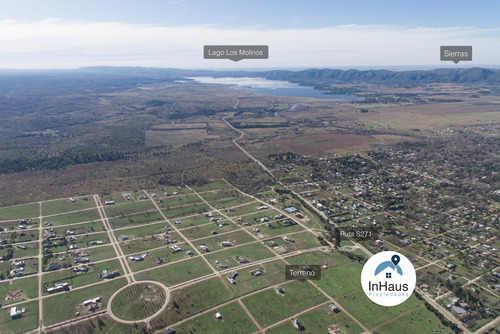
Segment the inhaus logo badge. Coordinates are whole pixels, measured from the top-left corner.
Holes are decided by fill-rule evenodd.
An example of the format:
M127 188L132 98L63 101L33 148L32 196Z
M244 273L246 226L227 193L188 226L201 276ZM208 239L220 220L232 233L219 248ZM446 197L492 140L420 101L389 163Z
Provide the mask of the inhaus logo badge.
M374 302L383 306L394 306L402 303L411 296L414 290L416 282L416 272L411 262L403 255L396 252L387 251L375 254L365 263L361 275L361 284L366 295Z

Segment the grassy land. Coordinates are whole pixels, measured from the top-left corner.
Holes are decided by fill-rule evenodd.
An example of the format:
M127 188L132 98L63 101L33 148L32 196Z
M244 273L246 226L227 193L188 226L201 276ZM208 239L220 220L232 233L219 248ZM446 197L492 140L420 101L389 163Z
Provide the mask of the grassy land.
M6 207L0 208L0 221L7 220L16 220L30 218L34 218L39 216L39 206L36 202L35 204L29 204L10 207Z
M202 311L218 305L227 301L235 297L234 293L225 287L220 278L213 278L188 287L177 290L171 292L171 296L169 305L165 311L157 317L154 318L151 322L152 327L156 329L162 328L193 315L197 314Z
M361 278L361 272L363 265L357 262L347 264L338 266L324 270L322 270L321 279L316 282L320 288L322 288L325 292L334 297L340 296L361 289L360 276Z
M78 199L74 202L72 202L68 199L57 200L44 202L42 204L42 212L44 216L62 213L67 212L80 210L84 209L95 208L96 206L95 202L92 197L91 197L86 200Z
M48 325L75 318L75 314L78 310L83 315L85 312L85 308L80 304L85 300L100 296L102 299L102 304L100 309L104 309L106 307L108 300L112 293L126 284L125 278L120 278L104 283L85 288L56 295L49 297L43 300L43 308L47 311L43 313L44 317L43 321L45 325Z
M66 213L49 216L44 216L44 222L50 221L55 225L64 225L85 222L100 222L100 217L98 213L97 209L88 209L73 213Z
M419 307L403 315L374 330L374 333L379 334L387 334L399 332L410 333L439 333L452 334L454 332L442 324L440 320L431 312L424 307Z
M340 328L343 334L353 334L362 333L363 331L361 327L349 317L345 314L341 312L337 313L332 312L328 307L328 305L324 305L297 317L301 323L305 328L305 333L316 334L321 334L328 333L327 327L331 325L335 325ZM290 321L286 321L286 322L265 332L268 334L287 334L297 332Z
M202 259L198 257L177 263L172 264L148 271L140 273L135 276L137 280L150 280L159 281L168 286L170 286L189 280L212 273L210 269Z
M252 244L234 248L231 248L220 252L212 253L207 254L205 258L214 265L216 260L221 264L227 265L229 269L240 264L235 260L235 257L247 257L251 261L255 261L275 256L272 252L267 249L266 247L259 243Z
M272 288L257 294L247 297L242 300L248 309L260 325L265 327L274 323L278 320L287 318L297 313L305 310L319 303L327 301L326 297L308 282L292 281L281 286L286 291L283 295L277 292Z
M22 299L30 299L38 297L38 281L37 277L30 277L20 280L15 280L11 282L5 281L0 283L0 296L1 304L6 305L22 301ZM17 291L21 291L20 296L9 300L6 299L8 292L14 292Z
M0 330L2 334L7 333L24 333L28 331L36 329L38 326L38 304L38 301L29 302L18 305L17 309L21 310L25 307L26 311L21 318L11 319L9 314L10 308L0 310Z
M235 278L236 284L230 284L228 280L224 280L224 283L239 296L246 294L250 292L265 288L266 287L275 285L285 281L285 276L284 272L285 264L281 259L261 265L257 265L244 270L237 271L239 275ZM261 268L262 268L264 272L262 276L254 276L249 273L250 271Z
M222 315L222 320L215 319L215 313L208 313L187 322L175 328L180 333L192 334L199 333L212 333L217 334L236 333L240 334L256 332L257 328L248 317L242 308L236 301L232 303L216 310Z
M352 315L368 328L373 328L380 325L386 321L395 317L407 311L414 309L423 302L419 300L413 295L403 303L399 305L391 307L386 307L380 306L374 303L366 296L362 290L361 290L353 294L338 298L338 302Z

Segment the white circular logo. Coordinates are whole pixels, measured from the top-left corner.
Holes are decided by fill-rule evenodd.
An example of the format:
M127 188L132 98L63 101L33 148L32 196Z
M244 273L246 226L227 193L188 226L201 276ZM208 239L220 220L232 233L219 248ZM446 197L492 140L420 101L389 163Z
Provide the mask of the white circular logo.
M364 265L361 275L361 284L366 295L375 303L384 306L394 306L402 303L412 295L416 284L416 272L411 262L403 255L399 253L391 251L385 251L373 255Z

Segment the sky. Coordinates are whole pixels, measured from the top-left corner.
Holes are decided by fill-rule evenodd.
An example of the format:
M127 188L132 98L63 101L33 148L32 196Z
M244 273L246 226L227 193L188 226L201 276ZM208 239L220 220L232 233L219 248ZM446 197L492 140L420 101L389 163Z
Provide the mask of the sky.
M384 0L372 1L336 1L254 0L250 1L114 0L26 0L20 1L0 0L0 68L35 69L62 69L86 66L128 66L235 69L254 68L305 68L309 67L354 68L376 68L405 66L426 67L442 67L499 65L500 43L500 1L421 0L417 1ZM269 60L244 60L236 63L229 60L203 59L203 45L269 45ZM439 60L440 45L473 45L473 61L456 64Z

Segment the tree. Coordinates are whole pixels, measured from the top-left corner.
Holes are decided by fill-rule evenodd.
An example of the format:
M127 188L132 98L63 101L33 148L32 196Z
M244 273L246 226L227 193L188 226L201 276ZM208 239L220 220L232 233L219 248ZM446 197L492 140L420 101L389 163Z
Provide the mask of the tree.
M341 239L340 229L336 227L334 231L335 241L335 243L336 247L340 247Z

